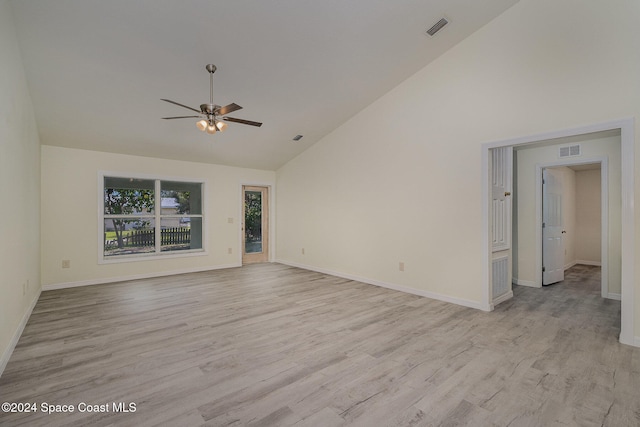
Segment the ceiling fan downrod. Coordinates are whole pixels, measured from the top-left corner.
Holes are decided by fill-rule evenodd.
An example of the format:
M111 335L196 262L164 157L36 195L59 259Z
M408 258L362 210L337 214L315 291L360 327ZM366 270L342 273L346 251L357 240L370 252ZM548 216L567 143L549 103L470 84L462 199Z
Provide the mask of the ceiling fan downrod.
M207 64L205 68L209 72L210 76L210 104L201 104L200 106L202 113L206 115L210 126L214 126L215 122L215 105L213 102L213 75L218 68L213 64Z
M213 104L213 75L217 69L217 67L213 64L209 64L205 67L210 74L210 104Z

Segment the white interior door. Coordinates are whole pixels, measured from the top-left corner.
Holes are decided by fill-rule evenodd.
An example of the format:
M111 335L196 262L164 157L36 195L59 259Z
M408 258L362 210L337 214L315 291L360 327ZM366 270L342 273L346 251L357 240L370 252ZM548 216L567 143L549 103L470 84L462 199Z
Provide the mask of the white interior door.
M548 168L543 169L542 198L543 209L542 220L543 277L543 285L547 285L564 280L564 243L563 236L565 232L563 229L562 212L563 206L562 193L562 174L558 171Z

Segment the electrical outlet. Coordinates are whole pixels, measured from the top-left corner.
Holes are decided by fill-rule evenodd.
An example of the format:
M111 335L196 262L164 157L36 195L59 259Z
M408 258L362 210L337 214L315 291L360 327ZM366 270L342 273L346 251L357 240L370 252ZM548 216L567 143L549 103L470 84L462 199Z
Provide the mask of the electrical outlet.
M301 254L304 255L305 255L305 248L301 248Z
M231 217L228 218L228 223L231 224L235 223L234 222L234 219Z
M62 268L70 268L70 260L62 260Z
M405 263L403 262L399 262L399 271L405 271Z
M228 249L228 254L232 254L232 249L230 246Z

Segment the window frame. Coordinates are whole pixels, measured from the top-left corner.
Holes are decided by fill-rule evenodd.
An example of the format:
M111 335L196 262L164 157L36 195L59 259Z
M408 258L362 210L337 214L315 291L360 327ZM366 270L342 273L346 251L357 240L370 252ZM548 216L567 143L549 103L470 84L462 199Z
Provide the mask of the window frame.
M143 261L208 255L207 244L207 221L205 197L207 184L206 180L202 179L144 174L102 171L98 171L98 264L106 264ZM105 256L104 250L105 220L111 218L119 216L129 218L134 215L122 215L106 214L104 206L105 178L124 178L148 180L154 181L154 211L152 215L144 215L148 218L153 218L155 229L155 247L153 252L133 254ZM195 218L201 218L202 228L202 248L171 251L163 251L161 237L161 220L169 218ZM192 184L200 184L201 214L171 214L163 215L161 205L162 201L161 190L161 185L163 181Z

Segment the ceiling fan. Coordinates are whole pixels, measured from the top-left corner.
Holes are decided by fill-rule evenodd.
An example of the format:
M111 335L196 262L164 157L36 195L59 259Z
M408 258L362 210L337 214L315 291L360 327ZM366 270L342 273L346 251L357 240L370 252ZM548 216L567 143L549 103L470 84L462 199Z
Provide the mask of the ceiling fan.
M190 107L168 99L160 99L162 100L188 109L198 113L198 115L167 117L162 118L167 119L198 118L201 119L195 123L199 130L212 134L226 129L227 125L224 121L232 122L260 127L263 123L230 117L226 117L225 115L238 110L242 109L242 107L234 103L229 104L225 106L220 106L213 103L213 75L217 68L214 64L209 64L205 66L210 75L210 102L205 104L200 104L200 110Z

